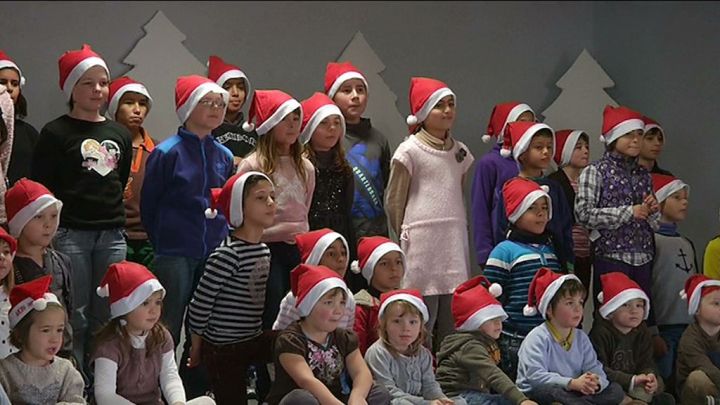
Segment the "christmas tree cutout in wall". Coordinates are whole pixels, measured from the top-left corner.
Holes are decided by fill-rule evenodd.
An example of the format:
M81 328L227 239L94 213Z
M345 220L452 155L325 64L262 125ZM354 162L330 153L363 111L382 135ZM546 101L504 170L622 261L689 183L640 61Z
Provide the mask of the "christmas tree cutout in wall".
M202 63L182 44L186 37L160 10L151 19L143 28L147 34L137 42L135 46L126 57L123 62L134 67L125 74L145 84L154 101L151 112L144 124L145 128L152 137L158 140L164 139L176 133L179 124L175 109L174 91L177 77L184 75L195 74L206 75L206 66Z
M338 62L346 61L350 62L363 72L368 82L369 103L364 116L371 119L372 126L388 138L391 150L395 149L404 139L408 132L404 117L397 109L397 96L384 81L380 74L385 70L385 66L378 56L365 39L362 33L358 31L337 59Z
M606 105L618 105L603 89L614 87L614 82L587 50L583 50L573 64L556 84L562 91L558 97L542 114L545 118L543 122L549 125L555 130L566 129L581 129L588 133L590 141L591 161L600 158L604 150L604 145L599 140L602 127L602 114Z

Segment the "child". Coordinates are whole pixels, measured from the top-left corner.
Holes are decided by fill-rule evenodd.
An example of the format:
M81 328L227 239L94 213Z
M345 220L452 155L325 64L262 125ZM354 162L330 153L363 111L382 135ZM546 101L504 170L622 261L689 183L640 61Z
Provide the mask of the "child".
M654 361L652 351L648 348L652 346L651 334L643 320L647 319L650 307L649 299L636 283L628 278L624 273L612 272L601 276L602 291L599 300L602 305L599 309L599 317L595 317L590 337L598 358L603 365L609 381L618 383L629 397L643 403L664 404L675 404L672 396L664 392L664 385Z
M715 279L720 279L720 234L711 239L706 246L703 258L703 273L709 277Z
M355 257L355 239L351 216L354 193L354 183L352 169L345 158L345 152L342 145L342 139L345 134L345 120L340 110L325 94L316 92L309 98L301 102L303 117L300 138L305 147L305 154L316 169L316 185L308 215L309 229L314 230L324 228L330 228L342 235L352 248L348 253L349 257ZM367 287L365 279L351 272L346 279L349 288L355 292Z
M502 288L497 284L492 284L483 276L477 276L458 286L453 295L452 309L456 332L446 337L442 342L438 355L437 380L448 394L461 396L469 405L502 404L538 405L531 401L516 387L514 382L498 367L500 360L500 349L496 341L500 336L502 329L502 321L508 317L501 305L496 299L502 292Z
M52 275L50 290L59 300L68 313L73 312L72 263L69 256L50 247L53 238L57 232L60 214L63 205L61 201L55 198L51 192L41 184L22 177L6 193L5 204L9 222L10 234L17 238L17 252L13 261L15 284L25 283L46 275ZM73 330L70 325L65 324L63 346L58 355L78 362L73 356Z
M35 128L24 120L28 113L27 102L22 93L22 88L26 82L19 67L4 52L0 50L0 85L5 86L12 99L14 106L14 112L15 116L13 128L12 147L9 164L6 174L9 184L12 185L18 180L23 177L29 177L31 173L32 154L38 139L39 134Z
M0 179L5 180L11 153L14 134L14 124L15 116L13 99L8 90L4 85L0 84ZM7 221L4 209L3 204L0 205L0 225L5 225ZM7 185L7 181L2 181L0 185L0 202L1 204Z
M424 324L429 315L419 290L396 290L382 295L379 313L380 320L379 329L380 339L371 345L365 355L365 359L375 379L389 390L393 403L429 403L435 405L454 404L465 403L461 400L453 401L444 394L434 375L432 353L424 346L426 330Z
M97 404L139 403L156 404L162 403L163 396L169 404L185 404L186 400L183 385L178 374L173 341L169 332L160 322L165 290L158 280L145 266L131 262L125 261L111 265L96 291L100 297L109 297L111 320L97 333L92 363L94 368L94 396ZM186 403L190 404L215 404L209 397L200 397Z
M659 174L652 174L654 194L660 206L661 217L659 229L655 233L655 250L652 273L652 292L654 312L657 322L657 328L653 328L655 349L660 375L666 380L669 392L673 392L674 373L677 355L677 345L682 334L692 319L675 293L666 286L684 285L688 278L699 272L694 247L691 241L678 232L677 224L686 218L688 206L689 186L681 180L670 176Z
M563 268L568 271L573 271L574 258L572 234L572 228L574 221L572 210L568 205L562 187L554 180L543 177L550 168L554 153L555 145L554 131L549 126L540 123L522 122L515 122L507 125L504 135L503 148L500 153L503 157L511 155L516 160L520 170L519 176L534 181L542 186L546 186L549 195L552 201L552 217L548 223L547 230L555 244L555 253ZM497 219L497 232L495 236L498 243L506 238L509 224L504 212L503 202L501 197L498 202Z
M309 231L308 214L315 187L315 171L311 162L302 155L302 145L298 140L302 118L301 104L284 92L277 90L256 90L250 109L248 120L244 125L246 131L256 130L259 138L256 150L239 164L239 172L254 170L265 173L275 184L277 207L273 224L264 230L261 241L269 247L271 254L271 264L265 297L265 311L263 317L263 329L270 329L277 316L281 300L290 288L290 271L300 263L299 251L295 243L295 235ZM249 123L256 120L254 125Z
M44 125L34 151L31 178L47 187L64 204L58 230L53 240L54 248L70 257L72 263L73 305L70 321L73 327L73 341L75 358L84 366L92 337L92 333L107 321L109 314L106 304L91 292L110 265L126 258L126 244L123 233L125 222L125 211L123 203L123 192L127 183L131 165L132 143L129 131L121 125L102 116L100 112L107 101L110 75L106 63L86 44L82 49L67 51L59 59L60 86L70 108L70 112Z
M233 231L211 254L188 309L189 326L192 332L192 348L188 366L193 367L203 362L207 367L210 377L210 384L218 404L246 403L247 390L246 383L248 365L272 363L271 350L273 334L263 332L262 319L265 288L270 267L270 252L266 245L260 241L264 229L272 225L276 208L273 184L267 176L259 172L249 172L232 176L219 193L214 192L213 205L222 211Z
M514 381L517 365L517 352L523 339L532 329L543 322L542 316L525 317L523 313L523 305L527 299L530 282L540 268L546 267L556 272L561 272L561 266L555 254L551 239L545 230L546 225L552 215L554 202L543 188L533 181L521 177L517 177L505 182L502 192L506 214L511 225L507 239L496 246L491 252L483 273L491 282L499 284L502 288L500 299L508 316L503 322L503 330L498 342L501 349L502 359L500 368Z
M720 280L711 279L703 275L693 275L687 279L683 289L680 293L682 298L688 301L688 315L694 316L694 320L683 333L678 345L677 364L677 391L684 404L716 404L720 399L720 316L717 311L720 306Z
M125 229L127 236L127 260L132 261L150 268L153 258L153 249L141 221L140 210L140 195L144 178L147 157L153 151L156 143L142 126L152 106L152 98L144 85L126 76L111 81L109 88L109 104L106 115L109 119L114 120L126 127L130 131L132 139L133 157L130 175L123 196L126 216Z
M567 202L567 205L571 210L574 206L578 183L578 179L581 172L589 163L589 139L588 134L580 130L560 130L555 133L556 147L554 157L558 170L547 177L559 183ZM580 279L584 286L589 287L591 280L591 267L592 261L590 253L590 243L588 231L576 222L572 227L572 236L574 260L574 272Z
M637 162L644 125L640 114L625 107L606 106L603 114L602 141L607 146L603 157L587 166L582 172L578 180L578 191L576 197L575 212L578 223L588 229L594 247L593 276L594 296L599 292L599 279L602 274L613 271L623 272L640 285L645 294L651 297L651 284L652 262L654 254L653 232L659 218L657 202L652 193L652 183L649 172ZM652 312L647 323L652 326L654 322Z
M342 235L327 228L296 235L296 243L300 251L302 263L309 265L321 265L329 268L337 273L341 278L345 278L348 261L348 243ZM291 290L282 300L277 318L273 325L273 330L284 330L293 322L299 320L300 316L296 308L296 299ZM351 300L347 307L347 311L340 320L338 326L347 329L353 329L355 317L355 302Z
M524 103L516 102L508 102L495 105L492 111L487 128L487 133L481 138L487 143L496 138L496 144L479 159L476 165L471 190L471 200L474 242L478 265L484 267L490 252L495 245L500 242L494 239L497 227L497 218L495 214L502 187L506 181L518 175L519 170L515 161L510 157L504 157L500 154L505 128L508 123L517 121L532 122L536 120L534 112L530 106Z
M360 353L364 355L368 347L378 339L378 317L381 294L400 288L405 270L405 255L399 246L387 238L380 236L360 238L358 245L358 259L352 263L351 268L353 272L362 274L368 283L369 287L356 293L354 297L355 305L355 319L353 329L358 338Z
M338 322L345 310L350 293L342 279L333 271L325 267L301 264L292 271L292 292L297 298L296 305L302 320L293 323L278 335L274 346L276 378L267 399L269 405L293 405L337 403L366 403L370 405L389 404L390 396L385 387L373 382L372 376L358 349L357 339L353 332L339 327ZM352 390L344 393L341 378L346 372L352 381Z
M324 84L324 91L340 109L347 126L344 141L344 149L347 153L346 157L353 171L355 181L352 220L356 237L373 236L388 236L387 220L383 206L385 189L388 183L391 152L387 138L371 125L370 119L362 117L367 106L368 98L368 82L360 70L349 62L327 63Z
M15 283L14 279L12 262L17 250L17 241L2 228L0 228L0 278L2 285L0 288L0 360L13 353L17 352L17 348L10 343L10 331L8 315L11 307L9 299L10 293Z
M29 282L17 285L12 290L10 296L11 308L9 314L9 322L11 331L10 343L21 350L0 360L0 383L4 388L13 404L86 404L83 397L84 383L83 378L70 361L56 356L62 345L63 330L67 320L67 314L56 296L47 290L52 280L52 276L45 276Z
M213 130L212 134L218 142L232 151L235 167L248 155L255 149L258 136L255 131L246 131L241 127L244 120L242 109L248 99L252 99L252 88L248 78L242 70L236 66L224 62L220 57L212 55L208 60L208 78L215 82L229 93L229 101L225 117L221 125Z
M657 163L657 159L662 152L664 144L664 130L657 122L647 116L643 116L642 119L644 123L643 137L641 141L640 152L638 162L641 166L645 167L650 173L655 173L667 175L673 175L668 171L660 168Z
M463 187L465 175L474 161L473 155L465 145L452 137L450 132L455 119L456 96L446 84L435 79L413 77L411 82L409 99L412 113L407 119L412 136L399 145L392 158L391 173L386 195L385 208L393 230L400 238L400 244L408 259L403 285L420 290L429 309L428 329L432 335L437 323L437 342L452 331L452 324L450 304L454 288L469 278L470 270L466 209L463 198ZM433 272L443 268L443 277L433 277ZM432 338L429 344L432 348Z
M540 314L546 321L532 330L520 346L517 382L518 388L532 399L540 403L560 402L567 405L580 404L598 404L617 405L625 398L622 389L617 383L609 382L586 333L577 327L582 319L585 294L585 288L574 274L561 275L554 273L546 268L539 270L533 279L529 289L526 313L534 315Z

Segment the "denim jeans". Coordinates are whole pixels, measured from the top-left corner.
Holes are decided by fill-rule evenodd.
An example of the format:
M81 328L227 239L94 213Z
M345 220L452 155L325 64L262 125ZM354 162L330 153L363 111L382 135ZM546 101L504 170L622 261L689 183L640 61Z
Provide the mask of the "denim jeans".
M666 326L659 326L659 333L660 335L666 343L668 350L666 354L660 358L656 359L658 370L663 379L667 382L674 370L677 356L677 349L680 338L688 325L670 325Z
M515 381L517 376L518 358L518 354L520 346L525 338L525 335L515 332L508 332L503 330L500 337L497 342L501 352L501 360L499 366L504 373L513 381Z
M469 405L514 405L514 402L510 401L499 394L490 394L471 390L461 392L460 397ZM459 402L455 401L456 405Z
M576 391L568 391L565 387L561 387L557 385L541 385L533 388L528 395L531 399L541 404L548 404L558 402L567 405L615 405L620 404L625 396L623 389L619 384L612 382L605 389L593 395L584 395Z
M95 231L66 228L58 228L53 244L54 248L70 257L72 265L73 300L74 310L72 314L68 314L74 332L73 341L73 352L80 365L81 370L88 376L87 359L89 355L94 333L106 323L110 317L109 304L107 298L101 298L96 294L96 290L110 265L124 260L126 256L126 244L122 228Z

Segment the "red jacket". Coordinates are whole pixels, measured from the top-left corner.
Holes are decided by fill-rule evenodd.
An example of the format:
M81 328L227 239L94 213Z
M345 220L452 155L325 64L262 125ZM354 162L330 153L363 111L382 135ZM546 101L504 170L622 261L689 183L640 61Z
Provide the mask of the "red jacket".
M358 337L358 342L361 353L364 357L366 351L378 338L378 329L379 325L378 316L380 304L380 300L370 295L364 288L354 296L356 302L355 313L355 319L353 329Z

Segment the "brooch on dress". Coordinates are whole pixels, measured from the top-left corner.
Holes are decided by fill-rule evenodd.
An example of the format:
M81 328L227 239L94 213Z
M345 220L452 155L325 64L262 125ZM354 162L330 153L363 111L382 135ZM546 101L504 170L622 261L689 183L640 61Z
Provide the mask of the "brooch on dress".
M456 152L455 157L457 162L460 163L464 160L467 154L466 150L463 148L461 148Z

